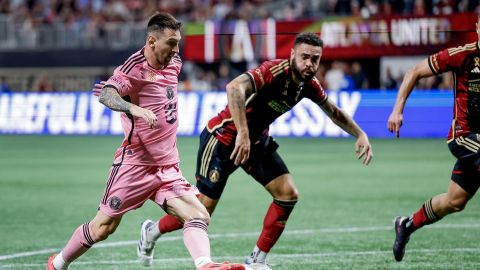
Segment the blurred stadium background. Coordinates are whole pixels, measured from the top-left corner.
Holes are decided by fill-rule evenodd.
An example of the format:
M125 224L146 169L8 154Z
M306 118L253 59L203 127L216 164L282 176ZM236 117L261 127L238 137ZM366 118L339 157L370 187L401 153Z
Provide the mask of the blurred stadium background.
M122 132L117 114L105 109L90 92L94 83L106 79L116 66L144 44L146 19L157 10L170 12L185 23L181 51L184 64L179 86L180 147L184 176L193 180L198 135L208 119L226 105L224 87L229 80L267 59L288 58L295 34L304 31L318 32L325 42L324 55L317 76L336 103L350 114L371 135L375 155L373 164L365 169L353 156L353 140L326 119L322 112L306 100L272 124L271 133L280 140L280 151L299 186L301 199L290 220L285 234L273 250L270 260L275 269L479 269L479 199L474 199L464 212L452 216L413 236L403 263L395 263L390 250L394 235L391 221L396 214L410 214L432 195L446 190L453 161L444 141L452 116L452 76L448 74L420 81L407 105L401 139L397 140L387 132L386 121L404 73L419 60L441 49L476 41L475 24L480 5L478 0L147 0L0 0L0 181L0 269L43 269L48 255L63 246L75 227L93 216L102 193L114 151L121 141ZM262 188L242 172L237 172L231 180L210 226L213 255L220 259L241 261L250 251L259 232L264 213L271 199ZM72 265L71 269L142 269L136 264L135 246L140 222L147 218L155 219L163 213L150 202L143 208L129 213L115 235ZM177 232L162 238L153 269L190 269L190 260Z

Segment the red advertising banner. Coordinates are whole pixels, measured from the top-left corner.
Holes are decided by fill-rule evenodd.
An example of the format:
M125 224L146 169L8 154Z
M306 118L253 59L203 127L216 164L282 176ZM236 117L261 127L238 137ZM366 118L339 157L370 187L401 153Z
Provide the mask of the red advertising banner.
M184 51L186 59L196 61L211 62L223 59L227 59L234 62L271 59L288 57L296 34L304 31L319 33L324 41L324 48L323 59L344 59L407 55L426 55L447 47L458 46L478 39L475 30L476 14L455 14L450 16L408 17L402 16L396 17L365 19L358 17L331 17L313 21L277 22L271 19L251 22L239 21L217 22L210 21L200 24L191 24L187 25Z

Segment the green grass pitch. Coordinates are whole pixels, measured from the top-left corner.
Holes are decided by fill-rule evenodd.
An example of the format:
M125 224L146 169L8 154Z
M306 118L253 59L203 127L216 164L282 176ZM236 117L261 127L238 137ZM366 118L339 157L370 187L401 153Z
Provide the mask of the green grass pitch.
M478 199L474 198L462 213L452 215L412 236L404 261L400 263L394 261L391 251L394 234L392 224L393 216L400 214L409 215L431 196L446 191L454 161L444 140L413 140L393 139L373 140L374 161L366 168L354 156L352 139L279 139L279 151L293 175L300 192L300 200L291 216L284 234L268 257L274 269L423 269L480 269L480 208ZM121 141L119 137L0 136L0 269L44 269L49 254L62 248L76 227L94 216L103 191L114 151ZM261 228L263 217L271 198L258 183L239 170L232 176L214 215L209 229L213 257L218 260L243 261L253 247ZM80 258L70 269L146 269L137 264L135 249L140 224L145 218L155 219L163 215L163 211L152 202L147 202L143 207L127 214L115 234ZM193 265L183 244L180 231L162 236L156 248L156 260L150 269L193 269ZM198 138L178 138L182 161L181 167L185 176L193 182Z

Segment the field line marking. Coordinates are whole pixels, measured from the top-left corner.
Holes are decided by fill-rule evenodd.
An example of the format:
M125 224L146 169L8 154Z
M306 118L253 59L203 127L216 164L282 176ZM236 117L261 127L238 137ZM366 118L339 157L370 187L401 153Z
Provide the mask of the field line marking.
M284 261L291 261L292 259L313 258L317 258L357 256L391 255L391 250L385 251L373 250L371 251L348 251L332 252L310 253L279 254L272 254L268 257L273 261L281 262ZM408 250L408 253L436 253L441 252L464 253L468 252L473 253L480 252L480 248L441 248L439 249L412 249ZM139 264L139 260L95 260L93 261L79 261L75 262L75 265L123 265L127 264L132 265ZM189 257L184 257L182 258L163 258L155 259L155 265L158 266L174 263L191 263L192 259ZM0 263L0 268L13 268L18 267L27 268L37 268L45 265L45 263L12 263L1 265ZM221 256L213 258L220 260L242 261L246 256ZM474 263L478 265L480 263Z
M344 233L361 232L382 231L393 230L393 226L375 226L373 227L357 227L335 228L312 229L300 230L286 230L283 235L303 235L308 234L331 233ZM49 254L59 251L60 248L50 248L34 251L24 252L2 255L0 255L0 261L18 258L27 257L38 255ZM471 229L480 228L480 224L436 224L436 225L424 228L431 229ZM227 233L213 234L209 235L209 239L222 238L237 238L253 236L258 236L260 232L246 232L242 233ZM122 241L96 244L93 248L117 247L137 244L137 240L131 240L129 241ZM184 238L181 236L168 236L160 238L162 242L169 241L176 241Z

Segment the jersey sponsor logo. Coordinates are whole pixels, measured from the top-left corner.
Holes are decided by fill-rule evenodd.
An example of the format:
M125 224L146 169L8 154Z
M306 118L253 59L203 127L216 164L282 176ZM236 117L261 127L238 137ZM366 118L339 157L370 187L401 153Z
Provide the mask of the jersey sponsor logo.
M169 100L173 99L175 94L173 90L173 87L171 86L167 86L166 89L166 96Z
M109 199L109 207L113 210L119 210L121 207L122 203L121 199L115 196L114 196Z
M290 110L292 107L288 105L289 104L285 101L279 101L273 100L268 103L268 106L277 112L284 113Z

